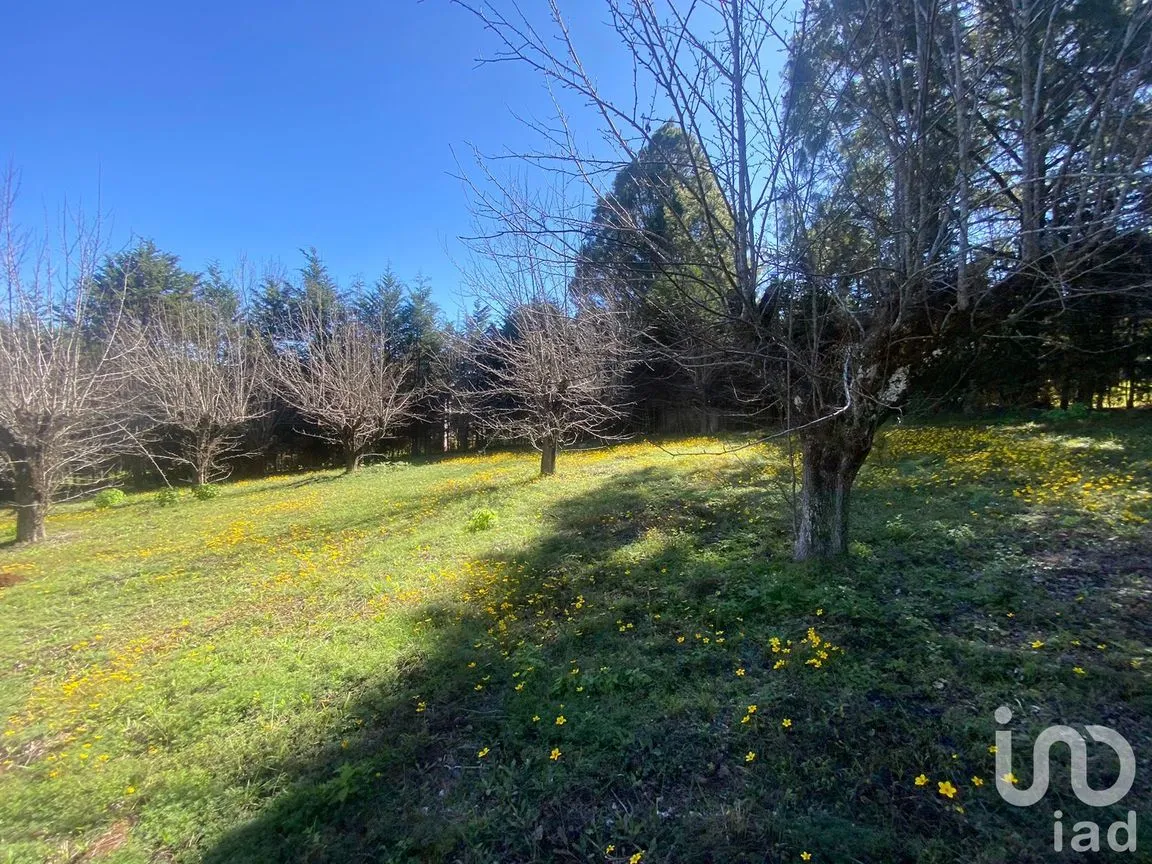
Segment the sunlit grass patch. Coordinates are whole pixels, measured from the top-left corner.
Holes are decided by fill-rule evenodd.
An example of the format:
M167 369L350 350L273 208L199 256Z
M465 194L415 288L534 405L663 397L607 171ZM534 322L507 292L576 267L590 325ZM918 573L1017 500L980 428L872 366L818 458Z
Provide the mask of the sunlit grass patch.
M1075 511L1090 515L1113 528L1147 523L1152 507L1152 495L1148 487L1148 455L1128 453L1119 441L1111 437L1104 438L1044 432L1037 424L1010 426L938 426L893 428L882 434L876 449L878 457L864 474L863 483L880 487L900 487L910 490L927 490L944 486L976 484L999 496L1009 494L1033 508Z
M114 861L461 860L773 860L954 861L1044 861L1051 819L1003 804L993 788L992 711L1000 704L1024 705L1021 735L1055 722L1114 724L1137 746L1152 737L1145 620L1149 591L1148 426L1116 423L1072 429L963 425L893 427L878 444L856 489L852 554L843 562L797 566L788 559L789 493L785 447L701 439L561 453L557 477L539 480L533 453L498 453L341 477L331 472L226 485L218 498L161 508L145 495L98 513L71 506L52 520L58 537L39 549L0 548L0 573L18 575L0 587L0 638L6 667L0 693L0 859L68 861L100 848ZM1143 774L1125 805L1146 811L1152 797ZM469 530L473 514L488 508L499 517L487 530Z

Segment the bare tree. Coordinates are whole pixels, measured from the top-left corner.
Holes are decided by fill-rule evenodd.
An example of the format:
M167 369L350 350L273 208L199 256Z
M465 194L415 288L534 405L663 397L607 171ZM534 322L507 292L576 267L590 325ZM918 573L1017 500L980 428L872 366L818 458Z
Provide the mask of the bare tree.
M46 517L53 503L96 487L112 456L132 442L123 421L129 392L124 352L130 349L120 339L93 339L85 329L92 280L103 249L100 220L89 223L79 214L64 215L56 241L37 240L13 222L17 185L16 172L10 168L4 179L0 207L0 240L6 291L0 309L0 469L12 476L17 519L16 542L39 542L46 538ZM110 334L117 333L118 317Z
M611 212L631 244L648 245L650 236L602 183L609 171L636 163L665 117L692 141L674 193L696 197L677 258L647 254L681 296L680 308L708 322L715 344L702 354L740 368L760 389L746 396L751 413L770 406L801 446L802 480L795 521L795 556L802 559L842 553L846 549L850 490L880 423L906 400L917 378L946 348L1043 304L1065 303L1069 292L1093 290L1148 230L1152 13L1149 4L1116 4L1095 24L1074 17L1060 0L806 0L792 19L777 0L705 0L684 6L647 0L605 0L609 19L634 64L634 92L609 97L583 61L557 2L549 3L550 27L542 27L512 3L464 5L480 18L497 42L494 60L522 62L596 111L610 152L591 158L581 152L563 114L555 124L536 126L546 140L543 152L520 154L532 164L587 184L600 212ZM547 231L544 215L521 220L527 238L580 255L578 236L594 229L572 216L560 231ZM784 75L769 62L777 50L787 58ZM1147 278L1108 290L1147 290ZM669 191L652 189L678 219Z
M563 257L548 256L542 245L526 240L522 231L496 231L475 241L486 262L469 276L474 290L504 315L504 328L489 327L466 352L479 373L463 396L478 424L496 438L527 441L541 453L540 474L553 475L559 450L585 440L617 438L628 409L623 377L634 359L634 342L623 311L581 300L572 290L571 268Z
M411 384L409 363L392 355L391 348L381 335L351 319L327 321L303 311L301 331L306 337L298 350L285 350L274 359L272 369L273 386L284 400L320 429L320 437L340 447L343 454L346 474L355 472L371 447L394 433L402 422L413 418L418 394Z
M1147 292L1147 271L1134 263L1152 217L1147 206L1152 135L1152 6L1115 7L1094 22L1093 11L1050 0L947 2L943 0L893 0L851 6L809 1L793 44L792 105L797 107L802 160L791 155L780 205L793 226L781 282L789 296L789 366L796 376L804 477L797 557L841 552L847 543L847 497L879 423L905 401L922 374L947 352L992 331L1010 332L1012 323L1040 309L1065 309L1072 297L1091 292Z
M267 413L263 398L267 366L262 344L242 325L209 306L181 310L144 328L135 340L138 346L130 365L139 389L142 414L163 434L176 437L177 452L166 457L191 467L197 485L207 484L223 474L222 462L239 451L247 424Z

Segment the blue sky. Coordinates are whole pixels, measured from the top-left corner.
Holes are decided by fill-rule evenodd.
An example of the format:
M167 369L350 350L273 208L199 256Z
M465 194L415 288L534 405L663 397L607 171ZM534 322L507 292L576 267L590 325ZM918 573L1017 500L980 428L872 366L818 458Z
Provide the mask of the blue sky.
M493 45L475 18L444 0L327 0L323 2L58 2L10 3L5 13L6 47L0 58L0 158L10 158L22 175L21 217L39 222L66 198L93 206L99 188L104 212L110 213L118 246L134 235L150 237L195 269L216 257L226 265L242 253L257 264L274 258L295 269L301 246L315 245L345 286L356 273L372 279L390 260L400 277L427 275L446 309L454 309L458 276L452 259L463 252L455 238L469 231L467 196L453 174L475 145L487 153L524 146L533 139L512 112L547 118L551 112L546 90L527 68L507 63L476 67L475 59ZM626 72L610 48L614 37L596 26L605 17L600 3L570 2L577 28L587 33L588 60L606 75Z

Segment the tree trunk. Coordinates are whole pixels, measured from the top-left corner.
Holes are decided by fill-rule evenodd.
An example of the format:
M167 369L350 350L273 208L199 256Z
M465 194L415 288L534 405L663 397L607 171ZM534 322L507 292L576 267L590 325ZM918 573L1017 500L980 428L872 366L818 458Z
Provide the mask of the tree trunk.
M17 517L16 530L16 543L37 543L46 539L46 529L45 522L48 500L45 490L38 488L33 471L24 463L16 463L14 496Z
M451 401L446 399L443 406L442 443L442 452L446 453L450 452L451 436L451 424L452 418Z
M558 447L555 439L546 439L543 445L541 454L540 473L543 477L555 474L557 452Z
M799 520L794 546L794 556L797 561L841 555L847 553L850 492L854 481L871 447L875 429L873 424L831 420L803 431L800 436L803 463Z
M1126 410L1132 411L1135 406L1137 371L1137 352L1135 347L1139 337L1139 327L1142 322L1137 316L1131 320L1128 339L1129 347L1126 352L1125 375L1127 383L1125 402Z
M718 411L708 407L703 407L698 410L698 434L702 436L709 436L718 434L720 427L720 415Z
M351 474L357 471L360 466L360 455L353 447L346 447L344 452L345 474Z
M1020 72L1020 138L1021 178L1019 195L1020 205L1020 222L1021 264L1026 267L1035 263L1040 253L1041 230L1044 214L1040 199L1042 187L1039 144L1040 132L1036 110L1035 91L1036 60L1033 43L1037 19L1034 0L1015 0L1016 26L1019 49L1018 59Z
M195 485L200 486L206 485L209 481L213 456L213 443L209 422L202 421L197 424L195 431L194 450L193 458L195 474Z

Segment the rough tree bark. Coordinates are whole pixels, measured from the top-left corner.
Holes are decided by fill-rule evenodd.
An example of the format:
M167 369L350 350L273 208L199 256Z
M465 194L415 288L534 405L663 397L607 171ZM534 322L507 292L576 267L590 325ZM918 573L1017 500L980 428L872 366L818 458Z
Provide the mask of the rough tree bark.
M850 495L853 484L871 448L876 426L866 421L833 419L800 432L802 459L801 497L799 503L799 517L794 547L794 557L799 560L837 556L847 552Z
M540 474L543 476L549 476L554 474L556 469L557 449L557 441L553 438L549 438L542 442L541 453Z
M344 455L344 474L350 474L355 473L359 468L359 456L354 450L346 449Z
M34 543L42 541L46 538L46 526L45 522L49 497L41 481L40 461L34 452L24 448L21 460L14 464L14 502L16 506L16 543Z
M354 429L346 429L342 436L342 445L341 447L344 460L344 472L346 476L354 473L359 469L361 453L356 444L356 433Z
M212 465L215 453L212 444L211 429L202 423L197 430L197 438L195 450L195 461L194 468L196 477L195 481L197 486L202 486L210 483Z

